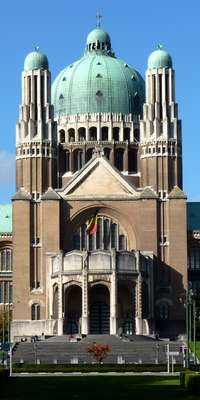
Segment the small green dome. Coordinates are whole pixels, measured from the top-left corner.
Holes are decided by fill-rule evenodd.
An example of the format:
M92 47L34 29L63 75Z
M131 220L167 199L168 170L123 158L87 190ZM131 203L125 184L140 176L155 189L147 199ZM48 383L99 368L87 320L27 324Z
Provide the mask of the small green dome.
M163 49L159 44L158 49L151 53L148 59L148 69L169 68L172 68L172 59L169 53L164 50Z
M63 115L106 112L109 113L141 114L145 96L144 81L139 73L122 60L115 57L111 50L111 41L109 35L98 27L88 35L85 56L62 70L55 80L52 86L52 102L54 106L55 115Z
M25 59L24 66L24 70L27 71L39 69L44 69L42 70L48 69L48 59L46 55L39 51L39 48L35 48L35 50L27 55Z

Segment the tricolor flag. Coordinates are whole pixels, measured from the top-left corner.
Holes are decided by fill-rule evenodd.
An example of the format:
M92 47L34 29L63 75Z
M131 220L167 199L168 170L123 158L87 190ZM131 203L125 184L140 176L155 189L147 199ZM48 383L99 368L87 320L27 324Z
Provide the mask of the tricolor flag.
M92 216L87 225L86 230L87 234L92 235L94 235L97 231L97 214L93 215L95 216Z

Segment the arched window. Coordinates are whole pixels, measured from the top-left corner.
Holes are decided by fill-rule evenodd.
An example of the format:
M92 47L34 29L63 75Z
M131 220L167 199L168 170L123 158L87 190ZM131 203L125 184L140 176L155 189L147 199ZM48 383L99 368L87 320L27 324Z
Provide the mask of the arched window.
M113 137L114 141L119 141L119 127L114 127L113 130Z
M0 281L0 304L2 303L7 304L11 304L12 302L12 283L8 281Z
M118 148L120 149L116 149L115 154L115 167L118 168L119 171L123 171L124 159L124 149Z
M110 250L114 248L118 251L122 251L127 249L127 240L126 236L123 231L120 227L119 224L113 221L108 217L99 215L97 219L97 228L96 232L90 234L86 232L86 228L90 220L89 220L84 224L80 226L76 232L73 237L73 250L87 250L91 251L96 250Z
M12 271L12 250L10 249L3 249L0 253L0 271Z
M130 128L124 128L124 140L126 141L130 141Z
M102 127L101 133L102 139L102 141L108 141L108 127Z
M95 127L91 127L89 130L89 140L92 141L96 141L97 139L97 128Z
M104 150L104 155L109 161L110 159L110 155L111 149L109 148L104 148L103 152Z
M82 127L78 129L78 140L81 141L85 141L86 137L86 129L83 127Z
M137 149L131 148L130 150L129 148L128 155L128 171L131 173L136 173L137 171Z
M83 150L79 149L75 149L73 153L74 153L74 171L80 170L82 168L83 164Z
M169 305L165 302L161 303L160 302L159 309L159 315L160 319L164 320L169 319Z
M69 140L69 142L74 142L75 140L75 130L71 128L68 130Z
M88 162L92 157L94 150L94 148L89 148L86 152L86 162Z
M60 143L64 143L65 141L65 132L62 128L59 132L60 136Z
M196 246L190 246L188 250L188 268L194 270L200 270L200 247Z
M33 305L32 303L31 310L31 319L34 320L40 320L40 305L38 303L34 303Z

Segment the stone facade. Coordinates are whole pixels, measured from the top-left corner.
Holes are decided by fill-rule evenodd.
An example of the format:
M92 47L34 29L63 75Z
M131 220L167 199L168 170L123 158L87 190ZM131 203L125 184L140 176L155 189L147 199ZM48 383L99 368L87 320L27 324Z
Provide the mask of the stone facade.
M17 192L13 197L13 257L14 305L12 329L12 337L16 339L24 335L49 335L101 333L120 334L140 334L149 335L157 331L164 335L177 335L185 332L185 311L180 299L184 296L187 280L187 246L186 197L182 190L181 126L178 116L174 93L174 71L171 67L148 69L146 77L146 101L143 108L143 116L138 113L106 112L64 115L54 114L51 98L51 76L49 71L43 67L23 72L22 99L16 137ZM88 226L92 218L96 218L97 228L93 234L88 233ZM100 57L111 57L108 53Z

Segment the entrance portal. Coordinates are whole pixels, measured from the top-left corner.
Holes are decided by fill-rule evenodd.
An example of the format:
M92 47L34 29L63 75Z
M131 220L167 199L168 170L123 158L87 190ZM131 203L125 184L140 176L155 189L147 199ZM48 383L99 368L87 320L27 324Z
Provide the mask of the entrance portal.
M97 285L90 289L90 334L109 334L110 332L110 308L109 291L107 287L102 285Z
M65 292L65 308L64 329L64 333L67 334L76 334L80 333L80 325L82 309L82 291L80 287L76 285L71 285Z

